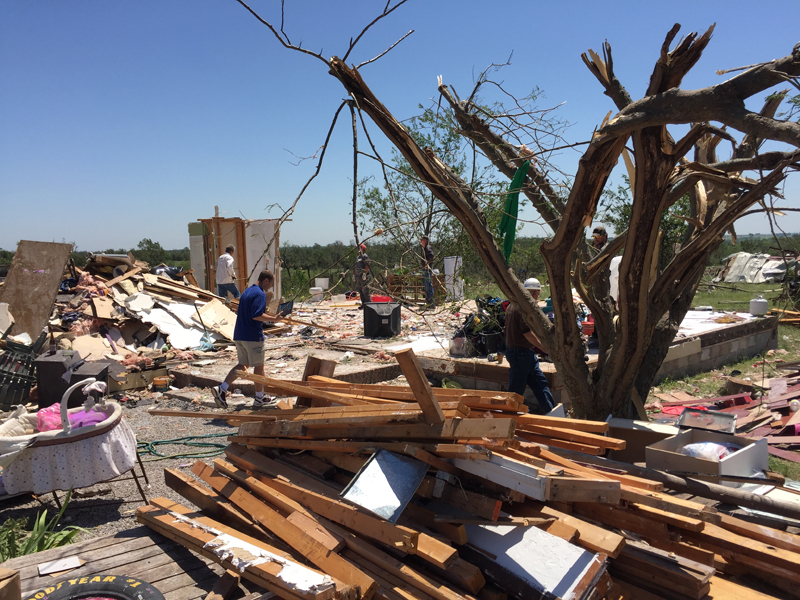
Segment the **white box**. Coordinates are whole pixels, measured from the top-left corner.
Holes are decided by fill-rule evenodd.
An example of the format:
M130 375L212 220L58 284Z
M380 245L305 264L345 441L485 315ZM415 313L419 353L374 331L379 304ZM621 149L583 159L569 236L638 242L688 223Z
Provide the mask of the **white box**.
M311 294L312 298L311 297L312 302L321 302L323 298L323 289L320 287L313 287L309 289L309 293Z
M315 286L322 289L323 290L327 290L329 287L329 278L315 278Z
M647 468L670 472L683 472L713 475L730 475L752 477L755 472L768 470L768 444L766 439L755 440L729 434L697 429L685 429L675 435L652 444L645 449ZM710 442L735 444L743 448L718 461L708 460L689 456L679 453L678 449L686 445L698 442ZM721 480L720 484L734 487L738 484Z

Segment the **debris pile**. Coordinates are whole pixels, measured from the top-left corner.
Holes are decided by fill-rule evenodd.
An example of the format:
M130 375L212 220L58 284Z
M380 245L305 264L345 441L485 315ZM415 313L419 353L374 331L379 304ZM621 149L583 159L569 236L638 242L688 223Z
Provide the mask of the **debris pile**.
M659 400L657 408L663 414L677 418L687 408L718 412L735 417L735 435L757 440L766 439L769 446L769 454L800 464L800 455L787 449L800 447L800 363L781 363L780 368L791 372L788 376L770 379L767 393L759 397L755 392L757 386L752 382L734 377L727 377L727 385L730 395L711 398L699 398L685 392L655 393Z
M216 412L150 411L163 416L225 419L240 426L222 458L210 465L199 460L191 470L202 482L172 469L165 472L166 483L203 511L201 515L166 499L156 499L136 512L139 521L285 598L356 598L461 600L471 598L553 598L576 599L757 597L745 582L752 576L795 596L800 577L800 537L729 516L697 499L686 500L666 492L667 488L794 517L800 516L797 506L715 484L696 482L596 456L610 449L624 450L626 441L609 436L609 423L529 415L521 397L511 393L458 389L431 389L412 350L395 354L409 385L357 385L309 373L299 382L239 373L264 385L268 393L298 396L294 407L284 402L275 410Z
M213 349L215 341L231 341L235 315L217 296L192 283L192 271L180 272L163 267L151 269L148 264L136 260L130 255L92 255L84 270L74 268L77 277L64 280L49 322L49 329L60 348L78 350L82 356L92 355L93 360L111 358L132 366L142 366L142 360L130 357L148 349L160 352L167 342L172 350Z

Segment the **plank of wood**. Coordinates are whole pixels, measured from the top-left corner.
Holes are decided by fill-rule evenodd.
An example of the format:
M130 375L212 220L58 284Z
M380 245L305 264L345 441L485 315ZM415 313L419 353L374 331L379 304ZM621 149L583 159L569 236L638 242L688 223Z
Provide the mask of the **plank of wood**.
M441 388L433 388L433 393L439 402L450 400L458 400L473 408L487 410L527 413L528 409L519 395L514 393L477 390L465 390ZM414 393L409 387L367 384L353 384L311 376L306 384L317 389L350 393L357 392L386 400L409 402L415 401Z
M648 517L657 521L663 522L678 528L690 531L702 531L705 526L705 522L701 520L676 514L655 508L643 505L630 506L630 510Z
M778 597L743 585L727 577L718 574L711 578L710 582L710 589L708 593L708 600L779 600Z
M594 421L536 415L519 415L515 417L519 425L527 425L551 427L555 427L563 429L572 429L592 433L600 434L608 432L609 428L609 423L602 421Z
M312 598L316 600L329 600L335 597L335 587L333 583L326 587L318 587L313 590L303 590L290 580L286 582L280 576L285 564L300 573L308 571L309 577L318 577L321 582L324 575L283 556L282 552L254 539L241 534L236 538L281 557L282 563L270 561L248 567L242 572L243 577L260 585L275 593L292 598ZM165 536L182 544L192 550L217 562L226 568L234 568L230 559L222 559L205 547L207 543L216 539L217 535L207 532L200 528L194 528L188 523L176 522L174 517L164 510L155 506L144 506L136 510L137 520ZM190 513L189 509L173 503L165 499L160 499L175 512L181 514L180 508ZM220 531L224 530L224 525L208 519L204 523Z
M327 360L309 355L307 358L302 377L302 381L308 381L309 377L316 375L328 377L332 377L334 373L336 365L336 361ZM313 399L305 396L298 396L296 402L295 406L310 406Z
M458 469L448 462L436 456L414 444L405 444L402 453L415 458L435 468L446 472L455 475L459 473Z
M318 522L328 530L342 537L350 550L381 568L395 575L410 585L419 589L438 600L465 600L461 595L419 573L360 537L339 526L311 513L300 503L268 485L270 478L259 473L255 464L245 462L243 453L238 456L234 454L230 456L233 462L240 461L242 467L254 473L255 477L250 476L245 472L231 467L225 474L240 483L247 486L253 493L285 512L298 511ZM219 461L214 465L218 470L226 468Z
M612 479L628 485L632 487L639 487L645 490L652 491L662 491L664 487L662 483L632 476L608 471L582 464L562 457L548 450L539 447L539 455L546 460L555 464L575 470L590 478L601 478Z
M110 280L106 282L106 287L110 288L114 285L131 277L141 272L143 268L139 267L135 267L127 271L121 275Z
M78 556L86 563L69 573L76 577L91 577L97 573L120 568L127 570L132 562L152 561L153 557L163 557L165 549L172 549L179 545L165 539L145 527L143 532L139 532L140 537L90 550L85 550L86 546L81 545L77 548L73 548L71 556ZM41 581L52 581L51 577L39 575L38 564L20 566L19 559L13 559L3 564L5 568L11 568L19 573L23 591L41 588ZM41 552L40 562L49 562L56 559ZM168 556L166 561L162 560L156 561L157 566L170 561ZM114 542L119 540L109 540L106 536L105 543Z
M449 539L456 544L463 545L468 542L466 530L463 526L446 523L442 523L435 520L435 512L414 502L410 502L403 511L403 515L424 527L433 530Z
M602 448L616 450L624 450L626 446L626 441L621 439L612 438L582 431L557 427L547 426L543 426L524 423L526 424L518 424L518 429L541 436L582 444L596 446Z
M737 555L749 557L757 561L773 565L778 568L793 571L797 575L791 580L800 583L800 554L757 540L734 533L719 526L708 523L701 532L683 532L687 538L703 547L718 547L731 551Z
M720 514L720 520L719 525L723 528L734 533L756 540L760 541L779 548L800 554L800 536L742 520L732 516L724 514Z
M299 454L286 453L280 456L280 461L286 463L295 468L300 469L311 475L321 479L328 479L335 473L335 468L331 465L315 457L305 453Z
M323 439L419 439L456 439L489 438L512 439L514 435L515 423L513 419L507 418L495 419L447 419L440 425L416 424L392 425L368 427L333 427L316 430L308 429L305 433L305 437ZM240 435L257 437L261 436L261 431L267 431L269 436L296 437L298 433L288 428L285 435L275 431L276 427L270 427L271 423L243 423L240 429Z
M426 422L432 425L442 424L444 420L444 414L420 365L412 349L408 348L394 353L396 358L414 394L415 398L419 404L425 417Z
M456 467L466 472L476 476L520 492L535 500L548 500L548 477L539 477L534 468L527 475L513 471L490 461L475 461L460 459L451 459Z
M493 584L487 584L478 592L477 597L480 600L508 600L508 593Z
M293 511L285 519L313 537L330 551L338 553L345 545L344 540L339 536L327 530L318 523L306 515L297 511Z
M439 569L435 568L431 569L437 576L457 585L460 588L467 591L471 594L476 594L482 589L486 582L480 569L475 565L459 557L446 569Z
M518 438L539 444L544 444L551 447L561 448L586 454L599 456L605 454L606 449L596 446L583 444L557 439L551 438L526 431L518 430L516 434Z
M711 567L715 567L715 555L713 552L682 542L670 540L668 541L655 538L642 538L646 539L647 543L654 547L700 563Z
M364 441L314 440L301 440L282 438L277 439L253 437L229 436L227 441L244 446L255 446L271 448L280 448L290 450L300 450L330 452L353 454L358 453L371 453L380 448L394 452L402 452L408 444L403 443ZM438 446L434 443L428 444L415 444L413 445L428 452L435 451Z
M788 436L774 435L766 438L769 445L782 445L780 444L796 445L800 444L800 436Z
M236 528L252 535L270 537L266 532L254 523L251 517L239 511L215 492L198 483L195 479L179 471L172 469L164 469L164 478L166 485L198 507L207 515L230 524Z
M617 461L584 455L565 450L557 450L558 454L574 460L579 460L605 467L623 470L641 477L663 482L665 486L676 491L688 493L702 497L748 507L793 518L800 518L800 511L795 504L726 487L710 483L677 477L660 471L640 467L630 464Z
M461 458L469 460L489 460L491 455L491 451L483 445L459 444L437 444L435 447L435 454L442 458Z
M611 574L626 574L634 577L643 585L649 589L656 589L675 592L699 600L708 593L709 581L715 572L714 568L678 557L669 556L667 552L633 542L628 544L621 554L611 565Z
M266 457L252 459L255 452L237 457L230 457L239 467L245 462L251 466L244 466L250 470L256 470L268 476L261 481L316 513L330 520L360 532L383 543L408 553L417 553L419 533L408 528L402 527L361 512L356 508L345 502L311 490L291 482L274 467L279 464ZM225 472L224 460L216 459L215 465L221 472Z
M457 557L457 550L426 534L419 532L418 539L415 553L423 559L441 568L446 569ZM336 464L354 472L359 470L366 460L361 458L338 454L329 457ZM351 465L342 465L342 460L349 460L355 463ZM320 513L329 518L332 518L324 513ZM302 501L295 497L297 501ZM409 528L408 531L414 531Z
M230 570L226 570L226 572L222 575L209 593L205 598L205 600L229 600L237 590L241 579L239 574Z
M573 503L574 514L588 518L606 525L635 533L639 535L665 540L671 539L669 531L665 523L654 520L647 516L613 506L593 503Z
M393 600L428 600L430 597L416 589L408 586L400 579L391 574L377 567L376 565L353 552L349 550L345 550L343 554L350 560L356 564L372 577L379 585L382 595Z
M719 524L721 515L713 508L700 503L684 500L675 496L658 492L651 492L623 485L621 487L621 499L635 506L646 506L675 514L693 518L712 523Z
M192 470L216 491L224 495L234 504L297 551L311 563L346 585L356 588L365 600L370 598L376 586L374 581L337 554L330 551L326 546L271 508L202 461L197 461Z
M241 410L231 413L204 411L185 411L158 409L150 409L148 413L155 416L159 416L252 421L275 422L282 420L292 421L328 417L368 416L406 413L413 414L421 414L421 408L415 403L396 403L390 406L379 406L368 404L362 404L350 406L322 407L312 407L296 409L286 409L276 412L268 412L257 410ZM440 403L443 410L448 412L459 413L453 416L466 416L470 415L470 409L463 402L455 401Z
M617 504L620 499L620 484L616 481L578 478L572 477L557 477L550 476L548 480L548 500L556 502L592 502L608 504Z
M281 395L290 395L308 397L327 405L338 403L347 405L360 404L369 404L365 401L346 397L340 394L315 389L308 386L298 385L287 381L254 374L241 370L236 372L237 376L254 382L264 384L266 391L273 393L278 393Z

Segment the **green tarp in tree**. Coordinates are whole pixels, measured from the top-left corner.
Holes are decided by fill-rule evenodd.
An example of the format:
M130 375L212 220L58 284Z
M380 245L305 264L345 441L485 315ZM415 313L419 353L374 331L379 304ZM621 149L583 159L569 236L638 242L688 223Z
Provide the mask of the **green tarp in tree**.
M519 193L530 165L530 161L526 160L516 172L509 187L509 192L506 197L504 211L499 228L499 232L503 239L503 254L508 262L515 241L518 210L518 205Z

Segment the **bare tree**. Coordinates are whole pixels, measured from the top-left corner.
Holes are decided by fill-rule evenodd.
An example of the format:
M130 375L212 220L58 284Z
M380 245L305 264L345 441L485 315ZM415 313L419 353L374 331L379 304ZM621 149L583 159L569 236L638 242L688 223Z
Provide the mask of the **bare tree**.
M703 34L689 34L670 50L680 26L676 24L667 35L643 98L634 101L615 75L610 44L604 43L602 59L592 51L582 58L619 111L595 131L581 158L566 202L556 193L554 184L540 168L530 168L524 192L554 232L541 248L549 278L556 321L550 322L521 286L498 247L473 190L429 148L421 148L363 81L359 70L336 57L324 61L358 107L381 129L436 197L458 218L503 294L516 303L554 361L578 415L593 418L633 415L632 395L644 398L688 309L708 259L738 217L769 196L779 196L777 188L789 170L800 167L800 124L774 117L783 92L770 97L759 114L746 109L745 100L800 76L800 43L786 57L750 67L727 81L698 90L680 90L682 79L697 62L713 33L713 26ZM596 257L586 254L585 228L593 221L605 183L630 141L633 157L631 162L632 212L630 226ZM502 173L510 177L525 158L503 129L469 99L461 102L452 89L440 83L439 90L450 104L463 131ZM692 222L680 250L662 270L658 269L659 225L665 210L688 192L692 201ZM571 291L573 286L595 317L600 347L597 364L586 364ZM609 297L607 272L611 259L621 252L618 305ZM732 159L718 161L715 149L722 140L732 144ZM790 150L758 153L766 140L784 143ZM690 125L688 132L676 141L667 129L673 125ZM737 144L734 132L744 136Z

